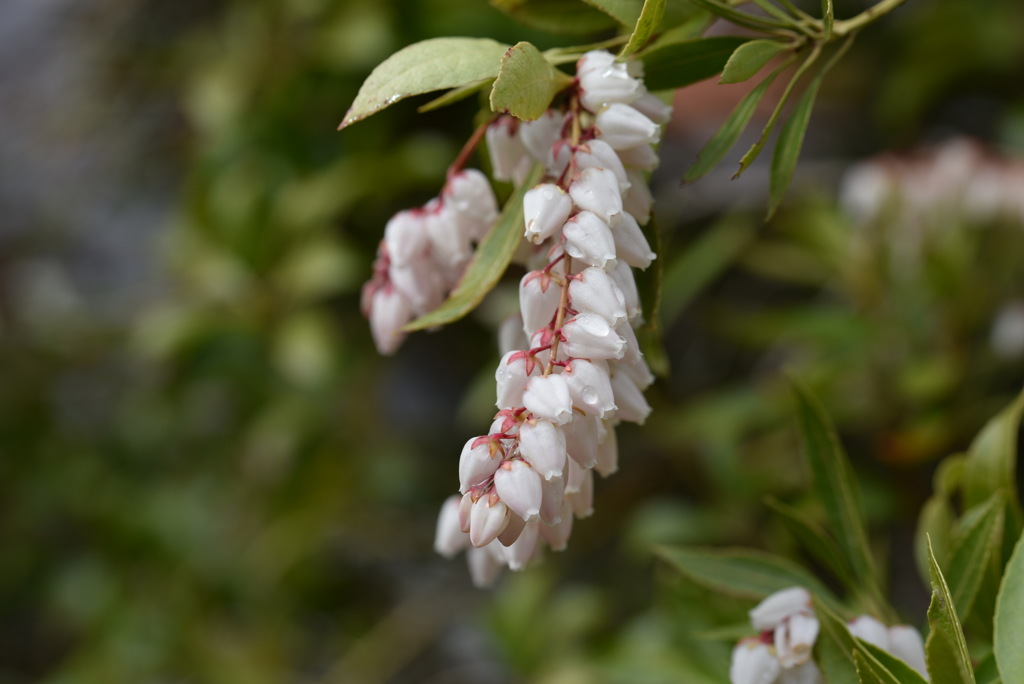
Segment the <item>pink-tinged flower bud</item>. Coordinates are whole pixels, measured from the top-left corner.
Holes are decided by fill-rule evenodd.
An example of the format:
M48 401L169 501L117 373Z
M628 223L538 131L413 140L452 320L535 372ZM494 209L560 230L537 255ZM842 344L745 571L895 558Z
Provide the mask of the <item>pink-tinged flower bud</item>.
M526 525L525 521L517 515L510 513L508 523L497 539L500 544L507 547L516 541Z
M572 199L563 189L552 183L544 183L536 186L525 193L523 201L524 210L525 232L526 239L535 244L539 244L559 232L568 218L572 210Z
M616 403L618 407L615 415L620 420L642 425L651 412L651 408L644 397L642 392L632 381L628 375L617 373L611 378L611 384L614 391Z
M566 447L569 457L585 468L592 468L596 462L599 433L599 422L596 416L589 415L585 416L577 416L570 423L565 426Z
M626 320L625 297L604 270L594 267L590 267L582 271L570 282L569 289L570 300L573 308L579 312L595 313L603 317L612 327Z
M477 169L464 169L449 178L444 190L444 202L462 217L469 217L471 225L483 227L483 231L470 229L469 234L472 239L479 240L485 234L488 227L498 218L498 205L491 186L485 175Z
M384 241L387 247L388 254L393 265L403 266L416 259L422 259L430 243L426 228L423 211L405 210L399 212L392 217L385 226Z
M618 461L619 457L616 432L613 426L607 426L605 437L599 442L596 462L594 468L602 477L607 477L618 470Z
M755 638L749 638L739 642L733 649L729 674L731 684L773 684L780 673L782 667L768 645L761 642Z
M862 640L885 650L889 650L889 635L887 627L882 623L873 617L866 615L861 615L851 621L848 625L849 632L854 636Z
M460 528L459 513L461 497L454 495L446 499L439 514L436 529L434 547L435 551L446 558L450 559L469 545L468 535Z
M494 487L498 495L513 513L521 517L524 521L529 522L536 519L539 515L542 496L541 479L537 472L527 463L521 460L513 460L504 462L494 475Z
M481 588L491 587L500 574L503 567L503 559L495 544L482 548L470 548L467 554L467 563L474 586Z
M389 355L395 352L405 337L402 327L412 319L412 313L408 304L393 286L385 286L374 293L371 300L371 309L369 313L369 318L372 336L379 353Z
M517 539L510 545L506 547L500 547L504 559L510 569L514 571L522 570L534 557L538 549L539 531L537 521L527 522Z
M580 313L569 321L561 328L565 341L560 348L571 357L593 360L612 359L621 359L625 350L626 342L602 316L590 313Z
M785 618L798 613L811 614L811 597L808 591L801 587L791 587L774 593L767 597L749 612L752 626L759 632L774 630Z
M654 94L644 89L641 95L630 104L652 121L657 124L665 124L670 120L673 109L671 105L667 104Z
M542 537L549 545L553 551L563 551L567 546L568 540L571 534L574 518L571 504L568 500L563 498L562 506L558 514L559 522L552 525L547 525L543 524L539 526L540 533Z
M787 669L806 662L811 658L812 650L819 631L819 623L816 617L803 613L797 613L784 620L776 629L774 635L774 642L778 659L783 668Z
M519 132L520 138L532 158L547 165L551 158L552 148L562 137L562 130L566 116L553 110L549 110L537 120L520 123Z
M545 481L562 475L566 460L566 438L561 428L545 420L525 421L520 428L519 437L520 452L522 456ZM566 425L570 425L576 421L571 421Z
M460 499L458 512L460 529L465 533L468 533L471 527L471 515L474 502L472 493L467 492Z
M577 74L580 86L580 102L589 111L596 112L609 103L627 103L637 99L641 91L641 83L630 75L625 64L617 63L604 64L604 59L588 59L586 54L578 63Z
M634 169L648 172L654 170L658 166L660 161L658 156L654 149L649 145L641 145L618 151L621 162L625 168Z
M484 494L473 505L470 512L470 525L469 536L471 544L478 548L485 546L497 538L507 524L509 512L507 505L496 497Z
M561 522L565 492L565 479L561 476L542 481L542 501L540 513L540 518L545 526L554 525Z
M581 519L588 517L593 514L593 471L590 469L581 469L581 473L578 484L574 491L569 491L569 486L566 487L566 497L569 501L576 517Z
M464 233L453 208L434 199L425 206L426 213L424 219L433 258L443 270L447 279L452 283L460 276L472 253L470 237Z
M523 320L524 330L528 335L533 335L538 329L550 326L558 309L561 298L561 287L547 273L540 271L532 271L524 276L520 281L519 300Z
M616 251L614 237L606 222L595 214L589 211L581 211L574 216L564 224L563 232L565 239L565 249L570 256L583 262L588 265L597 267L601 269L614 266L616 262Z
M620 191L624 192L628 189L630 182L618 153L605 142L601 140L594 139L587 142L578 147L575 154L575 160L577 169L596 168L604 168L613 172L618 182Z
M920 633L914 627L906 625L899 625L888 628L889 643L889 653L901 659L923 676L927 678L927 672L924 647Z
M623 209L630 214L642 225L649 221L653 197L642 172L634 169L627 169L627 177L630 183L628 190L623 195Z
M395 289L399 291L414 313L420 315L434 309L443 302L446 288L444 280L430 259L421 259L411 261L402 267L392 262L388 272L388 276Z
M608 271L608 275L618 287L623 295L627 317L630 322L637 321L642 314L642 308L640 303L638 290L631 267L622 260L617 260L614 269Z
M520 351L512 351L505 354L498 365L495 374L497 399L496 404L499 409L513 408L523 406L523 394L526 388L528 379L527 360L526 355ZM540 372L535 363L531 364L535 373Z
M487 437L474 437L466 442L461 452L459 466L460 491L464 494L472 488L481 484L493 475L501 463L503 455Z
M492 167L492 174L495 180L510 182L517 182L524 176L531 164L528 152L516 132L518 125L513 117L503 116L488 128L485 134Z
M597 137L603 140L616 150L620 150L638 146L657 143L660 139L660 127L630 105L621 103L612 103L600 111L595 118L595 126L598 131Z
M622 196L615 173L607 168L585 168L573 178L569 188L569 193L574 203L582 210L592 212L606 222L610 221L612 217L622 212Z
M606 414L616 408L614 395L606 363L599 361L592 362L581 358L576 358L565 369L562 375L568 386L574 405L589 414L593 414L600 418L604 418Z
M523 404L536 418L549 421L557 425L563 425L572 419L572 401L566 382L560 375L553 374L546 376L535 376L530 379L523 397Z
M656 257L635 218L629 212L624 212L615 217L610 225L618 258L635 268L646 269Z

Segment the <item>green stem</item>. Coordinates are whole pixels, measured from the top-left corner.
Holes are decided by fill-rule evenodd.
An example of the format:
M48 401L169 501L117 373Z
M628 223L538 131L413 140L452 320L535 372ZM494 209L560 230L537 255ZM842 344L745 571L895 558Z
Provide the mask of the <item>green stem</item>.
M888 14L906 2L906 0L882 0L882 1L850 19L841 21L836 21L833 26L833 33L835 36L842 37L857 31L881 17Z

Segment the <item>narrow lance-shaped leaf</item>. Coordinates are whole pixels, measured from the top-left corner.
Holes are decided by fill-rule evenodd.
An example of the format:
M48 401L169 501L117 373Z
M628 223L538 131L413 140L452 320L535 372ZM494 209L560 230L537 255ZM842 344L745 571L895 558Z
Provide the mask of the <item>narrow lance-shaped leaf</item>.
M815 100L822 81L820 77L812 82L798 102L782 129L773 154L770 177L770 193L768 219L772 216L778 207L793 175L803 142Z
M643 308L643 317L644 323L637 331L642 350L652 371L658 376L665 377L669 375L669 363L661 332L661 301L663 290L663 278L664 264L663 259L656 259L647 269L636 273L636 281ZM661 245L661 235L653 214L646 225L641 228L655 254L664 254Z
M407 324L404 329L412 331L442 325L459 319L471 312L502 277L522 239L524 230L523 195L539 181L544 168L538 163L508 200L498 220L478 246L459 284L444 303L436 309Z
M1002 542L1003 522L1005 509L1002 493L997 491L982 507L954 542L953 550L949 560L946 564L949 586L957 613L965 620L969 617L985 573L994 555L1000 552Z
M490 104L493 111L508 113L522 120L529 121L539 118L547 109L555 95L567 86L572 83L572 78L560 71L549 63L535 46L527 42L521 42L508 50L502 59L500 69L490 94Z
M437 38L422 41L406 47L391 56L375 68L363 84L339 127L343 128L367 117L409 96L486 81L497 76L501 60L508 46L489 39L465 38Z
M811 556L826 566L848 589L856 589L862 581L851 572L835 541L816 522L794 507L770 497L765 503L773 510L790 533Z
M829 606L817 601L815 608L821 627L819 653L822 657L821 665L828 681L849 681L850 666L855 664L858 675L862 681L881 682L885 684L926 684L926 680L905 662L889 653L853 636L844 622Z
M765 39L759 39L747 42L737 48L730 57L723 70L720 83L727 84L743 82L754 76L773 58L791 47L787 44L777 40Z
M972 443L969 450L964 474L965 482L964 491L966 507L970 508L984 501L997 490L1005 487L1009 499L1016 500L1016 485L1017 435L1024 409L1024 392L1014 402L989 421Z
M633 54L647 43L654 34L661 22L665 8L665 0L645 0L642 10L627 44L622 49L619 56L625 57Z
M748 40L744 38L729 36L719 36L671 44L644 52L642 59L645 67L645 84L652 91L679 88L709 78L720 72L730 56L738 46Z
M927 680L906 662L886 651L870 643L858 639L857 644L860 649L868 654L893 677L898 684L927 684Z
M1024 651L1021 640L1024 633L1024 535L1020 535L1003 576L997 600L994 621L994 649L996 662L1003 681L1007 684L1024 681Z
M860 684L902 684L889 673L883 670L879 670L868 658L859 651L854 651L853 656Z
M956 613L954 602L945 579L929 546L929 558L933 591L928 613L929 622L931 629L925 644L926 661L932 684L976 684L969 654L960 621Z

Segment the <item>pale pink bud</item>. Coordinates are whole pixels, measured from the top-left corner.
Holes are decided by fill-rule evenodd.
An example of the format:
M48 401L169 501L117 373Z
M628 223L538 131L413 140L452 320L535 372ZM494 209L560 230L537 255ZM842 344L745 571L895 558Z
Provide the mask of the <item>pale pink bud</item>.
M407 303L393 286L386 286L373 293L369 318L372 336L379 353L387 355L394 353L406 336L401 328L412 319L412 313Z
M583 485L584 474L589 471L572 459L567 460L567 472L565 476L565 493L568 494L579 492Z
M785 618L798 613L811 613L811 597L809 592L801 587L792 587L775 592L767 597L749 612L752 625L759 632L774 630Z
M469 545L468 535L461 530L459 515L461 497L454 495L447 498L442 506L437 522L434 546L436 552L449 559Z
M603 140L616 150L620 150L641 145L657 143L660 139L660 127L630 105L622 103L612 103L600 111L595 118L595 125L598 130L598 138Z
M658 166L660 161L658 156L654 149L649 145L641 145L631 148L620 150L618 152L621 162L624 167L648 172L653 170Z
M628 73L626 65L621 63L603 64L604 59L588 59L586 54L578 63L577 74L581 90L580 103L591 112L596 112L609 103L627 103L637 99L641 90L641 83Z
M477 548L485 546L498 537L507 523L509 513L507 505L496 497L485 495L475 501L470 512L470 525L469 536L471 544Z
M610 225L618 258L635 268L646 269L656 256L648 242L635 218L627 211L615 216Z
M578 416L564 427L566 442L566 449L570 458L585 468L592 468L596 462L599 433L597 416Z
M519 297L520 309L522 313L524 330L527 334L531 335L539 329L550 326L558 309L561 298L561 287L542 271L533 271L525 275L520 282Z
M625 299L623 294L605 272L599 268L592 267L582 270L570 283L569 288L570 300L574 309L579 312L589 312L601 315L611 326L626 321Z
M500 574L503 567L503 560L496 544L481 548L470 548L467 554L467 563L474 586L481 588L490 587Z
M525 520L511 512L508 518L508 523L497 539L500 544L507 547L516 541L526 525Z
M565 380L559 375L552 374L547 376L535 376L530 379L523 397L523 404L536 418L549 421L558 425L563 425L572 419L572 400Z
M419 315L432 310L443 302L446 287L442 275L438 272L430 259L413 260L402 266L392 263L387 274L395 289L399 291L414 313Z
M671 105L667 104L660 98L649 92L644 89L639 97L630 104L652 121L657 124L665 124L670 120L673 109Z
M524 145L533 159L547 164L551 158L552 148L562 137L562 130L566 116L553 110L549 110L537 120L520 123L519 134Z
M889 635L888 628L878 620L868 615L861 615L848 623L848 629L852 635L879 648L885 650L889 650Z
M506 353L499 363L495 372L496 388L497 399L496 404L499 409L519 407L523 405L523 394L526 388L528 379L527 368L527 360L522 351L511 351ZM535 373L540 370L533 364Z
M653 198L646 180L641 171L633 169L627 169L627 175L630 185L623 196L623 209L630 214L642 225L646 224L649 220Z
M607 477L618 470L618 461L619 457L616 432L614 427L609 425L606 429L606 433L603 439L599 442L596 462L594 468L602 477Z
M537 472L527 463L521 460L513 460L504 462L494 475L494 486L497 494L513 513L530 522L538 517L542 498L541 479Z
M454 174L449 178L444 191L444 202L455 212L455 219L460 223L460 231L474 241L481 240L498 216L497 202L490 184L482 172L476 169L465 169Z
M542 481L542 501L540 513L540 520L547 525L551 525L558 524L561 520L561 516L565 492L565 482L564 477L559 476L551 479Z
M563 189L552 183L544 183L536 186L525 193L523 200L525 228L525 236L531 243L538 244L551 237L560 231L568 218L572 210L572 199Z
M560 346L570 357L594 360L621 358L625 350L626 342L602 316L590 313L582 313L575 316L562 327L562 334L566 341Z
M889 653L901 659L923 676L927 678L927 672L924 647L920 633L914 627L907 625L899 625L888 628L889 643Z
M431 247L431 253L435 261L445 270L448 277L464 268L471 254L470 238L464 232L455 214L455 210L435 198L424 207L425 213L424 220Z
M493 442L485 438L474 437L466 442L461 452L459 466L460 490L463 494L482 483L492 476L499 466L503 458L501 452L494 448Z
M776 654L783 668L787 669L806 662L810 659L813 647L819 631L819 623L816 617L803 613L796 613L785 620L775 629L774 638Z
M500 547L503 556L510 569L514 571L522 570L534 557L538 549L539 531L537 521L527 522L516 540L507 547Z
M492 174L495 180L511 182L517 182L528 169L531 164L528 152L515 131L517 125L512 117L502 117L488 128L485 134L492 167Z
M616 373L611 379L611 385L613 389L617 406L616 417L621 420L642 425L651 412L651 408L644 397L642 392L627 375Z
M614 269L608 271L608 275L623 293L627 317L630 322L637 320L642 314L642 308L640 303L638 290L631 267L625 261L617 260Z
M424 216L421 211L413 210L405 210L397 213L389 220L385 227L384 240L392 264L402 266L408 264L413 260L422 258L429 245L429 238L426 231Z
M580 209L592 212L606 222L622 211L622 196L617 178L614 172L608 169L591 167L582 170L574 178L569 188L569 193L573 201Z
M523 457L543 479L547 480L561 476L565 466L566 456L566 438L561 428L545 420L525 421L520 428L519 436L520 452ZM571 421L566 425L570 425L576 421Z
M618 153L605 142L601 140L593 139L577 147L575 155L576 168L581 169L596 167L608 169L614 173L618 182L620 191L625 192L628 188L630 183L621 159Z
M616 260L616 250L614 237L606 222L595 214L589 211L581 211L564 224L563 233L566 241L565 248L568 255L585 263L603 269L614 265Z
M577 488L573 491L569 492L569 487L566 488L566 496L570 503L577 518L586 518L593 514L593 471L590 469L581 469L582 471Z
M769 646L754 638L741 640L734 648L732 653L729 676L731 684L773 684L780 673L781 666Z
M553 551L563 551L567 547L567 543L572 531L574 517L571 503L563 497L561 508L558 515L559 522L550 525L544 524L539 526L540 533L542 537L549 545Z
M616 408L614 395L606 363L599 361L592 362L585 359L578 358L573 360L565 369L562 375L566 382L575 405L589 414L593 414L600 418Z

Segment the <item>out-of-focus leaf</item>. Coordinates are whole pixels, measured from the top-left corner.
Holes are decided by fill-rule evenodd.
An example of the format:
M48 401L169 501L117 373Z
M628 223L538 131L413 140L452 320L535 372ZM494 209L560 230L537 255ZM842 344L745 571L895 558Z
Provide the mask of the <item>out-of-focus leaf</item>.
M764 503L774 511L789 532L811 556L823 564L849 588L855 589L861 581L853 575L834 539L815 521L796 508L774 498L770 498Z
M376 67L361 87L339 128L343 128L367 117L409 96L450 88L457 88L493 78L497 76L501 60L509 46L488 39L468 38L435 38L410 45L397 52Z
M738 47L729 58L723 69L720 82L724 84L743 82L754 76L772 59L789 48L787 44L777 40L765 39L759 39L746 42Z
M1024 633L1024 535L1020 536L1005 570L998 595L994 620L994 652L999 673L1005 683L1024 681L1024 651L1021 640Z
M973 670L961 624L956 612L954 603L945 579L930 547L929 559L933 591L928 613L928 617L931 630L925 643L926 661L932 684L975 684Z
M970 508L983 502L999 489L1005 489L1008 498L1018 508L1015 479L1017 452L1017 435L1024 409L1024 393L1020 393L1015 401L988 422L970 446L964 473L964 485L965 507Z
M864 641L854 637L840 617L828 606L818 602L816 612L820 622L822 643L819 651L822 668L829 682L867 681L888 684L925 684L925 679L902 660ZM850 668L855 665L859 679L850 680Z
M768 219L772 216L778 207L794 173L816 96L822 82L822 78L816 78L809 86L796 105L790 117L783 126L774 150L770 178L770 193Z
M834 11L833 0L822 0L822 13L824 29L824 40L828 41L831 36L834 20Z
M526 26L554 33L577 35L606 31L615 27L616 21L608 15L589 6L581 0L490 0L490 4ZM639 16L640 0L636 0L637 16ZM635 22L635 18L625 24L630 26Z
M903 660L872 644L862 640L857 640L857 647L871 656L877 664L883 667L893 678L892 680L887 679L883 681L894 681L898 684L927 684L927 680Z
M641 15L644 4L644 0L583 0L589 5L600 10L617 21L619 23L626 27L630 27L634 26Z
M936 557L944 562L948 557L953 527L956 521L956 514L948 497L943 494L935 494L925 502L919 515L915 536L915 558L919 572L923 580L928 581L930 574L928 556L929 538L933 547Z
M491 79L485 79L480 81L457 88L453 89L417 108L417 112L423 113L435 110L455 103L473 95L491 82Z
M660 25L665 9L665 0L645 0L642 10L627 44L623 48L620 53L620 57L625 57L633 54L647 43Z
M507 201L499 219L479 245L461 280L456 288L441 306L406 325L404 329L412 331L442 325L457 320L472 311L502 277L522 238L524 221L522 203L524 194L537 183L543 172L543 168L537 164Z
M550 64L536 47L527 42L521 42L508 50L502 59L500 69L490 94L490 104L493 112L508 113L524 121L530 121L539 118L547 109L555 95L572 82L571 78Z
M644 323L637 331L643 352L652 371L663 378L669 374L669 363L661 333L661 300L664 292L663 281L664 261L659 257L645 270L636 272L635 277L642 304ZM662 255L661 235L653 214L646 225L641 228L654 253Z
M700 37L714 20L714 16L700 9L697 13L660 34L642 51L643 54L672 45L691 41ZM670 14L674 3L670 3L666 11L666 15Z
M829 684L860 684L860 679L850 651L839 641L833 637L823 619L821 625L821 631L815 645L816 661Z
M949 585L957 613L967 619L970 614L985 573L992 559L1000 553L1002 544L1003 523L1005 510L1002 492L996 492L986 503L982 505L968 525L961 529L953 543L952 553L946 565Z
M979 684L1002 684L1002 679L999 674L994 651L989 651L986 655L979 660L978 664L975 668L975 676Z
M642 57L645 68L645 83L650 90L657 90L679 88L713 76L721 71L731 54L748 39L734 36L719 36L672 44L645 52Z
M901 684L891 673L884 669L879 667L859 651L854 651L853 656L858 677L860 684Z
M789 24L767 18L746 13L738 10L722 0L690 0L695 4L700 6L715 15L723 18L737 25L761 31L768 30L787 28Z

